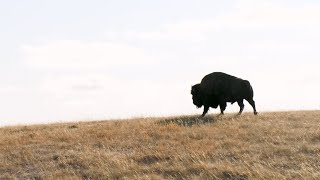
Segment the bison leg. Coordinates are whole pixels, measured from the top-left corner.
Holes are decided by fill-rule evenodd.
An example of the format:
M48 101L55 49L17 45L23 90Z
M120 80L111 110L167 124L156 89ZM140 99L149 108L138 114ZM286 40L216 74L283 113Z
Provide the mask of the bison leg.
M251 100L247 100L252 107L253 107L254 113L256 115L259 113L256 111L255 102L253 99L249 99Z
M243 98L242 100L238 100L237 102L240 108L240 110L238 114L240 115L242 112L244 108Z
M219 114L223 115L225 110L227 106L227 103L225 102L220 102L220 105L219 103L221 113Z
M202 113L201 117L204 117L207 113L209 109L209 107L210 106L206 105L204 107L203 115Z

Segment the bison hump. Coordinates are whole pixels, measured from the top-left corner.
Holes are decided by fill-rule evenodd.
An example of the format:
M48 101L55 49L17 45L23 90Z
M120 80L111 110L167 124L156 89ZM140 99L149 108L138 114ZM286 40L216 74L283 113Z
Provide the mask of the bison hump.
M236 79L239 79L235 77L221 72L214 72L212 73L207 75L202 79L201 84L201 88L204 93L210 95L217 95L223 93L230 85L230 83Z

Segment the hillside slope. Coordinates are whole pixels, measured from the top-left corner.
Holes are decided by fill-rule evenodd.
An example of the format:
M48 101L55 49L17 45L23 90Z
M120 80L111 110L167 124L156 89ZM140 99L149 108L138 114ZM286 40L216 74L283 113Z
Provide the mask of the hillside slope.
M25 126L0 128L0 179L112 179L285 179L320 179L320 111L302 111L296 112L262 113L257 116L245 113L241 117L230 114L223 116L214 115L201 119L194 116L136 119L117 121L83 122L46 125Z

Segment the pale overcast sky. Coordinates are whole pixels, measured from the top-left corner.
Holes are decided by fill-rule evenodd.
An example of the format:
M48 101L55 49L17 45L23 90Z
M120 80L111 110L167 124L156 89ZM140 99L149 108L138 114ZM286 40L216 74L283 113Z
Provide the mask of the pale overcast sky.
M222 71L249 80L254 88L257 111L269 111L313 109L320 109L320 2L313 0L225 0L163 0L159 1L141 0L53 0L12 0L0 2L0 73L0 125L9 125L117 118L127 118L141 116L160 116L194 114L201 114L202 110L196 108L192 103L190 92L191 85L199 83L204 75L216 71ZM227 112L236 112L239 108L236 104L232 105L228 104ZM252 112L251 107L246 103L245 110ZM219 109L212 109L209 113L219 113Z

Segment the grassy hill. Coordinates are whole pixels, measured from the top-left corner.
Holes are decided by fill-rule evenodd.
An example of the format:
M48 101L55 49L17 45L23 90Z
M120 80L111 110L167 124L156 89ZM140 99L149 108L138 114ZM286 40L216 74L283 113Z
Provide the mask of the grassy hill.
M262 113L257 116L245 112L241 117L230 114L223 116L214 115L200 119L195 116L133 119L116 121L85 122L27 126L9 127L0 128L0 179L138 179L320 179L320 111L301 111L299 112L288 112Z

